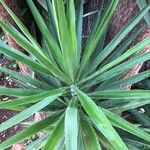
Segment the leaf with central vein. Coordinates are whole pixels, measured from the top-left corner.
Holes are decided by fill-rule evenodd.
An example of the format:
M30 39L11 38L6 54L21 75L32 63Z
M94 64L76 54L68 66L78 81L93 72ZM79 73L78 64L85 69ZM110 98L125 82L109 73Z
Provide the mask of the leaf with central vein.
M121 74L126 71L138 64L140 64L150 59L150 53L144 53L144 54L137 56L132 59L121 64L115 67L100 75L96 78L90 83L85 85L85 87L87 87L97 84L101 82L112 78L116 76Z
M18 114L10 119L6 121L0 125L0 132L1 132L13 126L26 119L35 113L39 111L48 105L55 100L61 95L59 94L55 95L54 95L47 98L39 102L27 109Z
M119 116L111 112L104 109L101 110L105 113L105 114L112 124L113 125L124 130L137 136L141 138L150 142L150 134L149 134L145 132L139 128L133 125L127 121L123 119Z
M33 89L29 89L15 88L11 88L1 87L0 85L0 95L15 96L28 96L36 94L43 92L43 90L37 89L31 88Z
M30 149L35 150L42 149L46 143L48 136L46 133L45 135L37 139L28 145L27 145L25 150L32 150Z
M70 103L70 104L66 110L65 117L65 136L66 150L77 150L77 148L78 142L77 144L78 138L78 111L75 105L77 104L74 104L76 100L74 98Z
M130 110L136 108L143 106L150 103L150 99L114 99L112 100L111 98L110 100L102 101L97 102L97 105L109 110L115 112L119 114L120 113L124 111Z
M148 5L146 1L147 0L136 0L140 9L141 10ZM148 26L150 27L150 17L149 12L147 12L144 17L145 20Z
M0 149L5 149L9 147L13 144L28 138L29 137L33 135L34 135L42 130L46 129L47 128L51 125L57 121L60 116L60 111L59 113L52 115L54 116L49 116L49 117L37 123L32 125L24 130L13 136L4 142L0 144Z
M49 29L52 33L54 37L54 38L56 41L56 42L60 41L58 39L56 28L55 22L53 9L52 2L50 0L46 0L47 7L49 19L50 21L49 22L49 26L50 28Z
M149 71L145 71L138 74L125 79L120 80L116 82L108 84L109 85L105 85L102 87L96 89L98 90L108 90L121 89L130 85L132 85L136 83L149 77L150 77L150 71L148 70Z
M74 57L72 52L73 52L71 44L71 40L69 34L68 26L67 23L67 19L66 17L64 4L63 0L52 0L53 7L54 13L54 17L57 29L57 32L61 48L63 57L63 61L65 62L66 66L66 70L72 80L73 81L74 81L75 71L76 67L73 60L74 60ZM73 59L70 59L71 58Z
M6 4L4 1L1 2L2 4L9 14L13 19L18 26L24 34L28 39L30 41L31 41L36 48L40 54L44 56L43 52L45 51L43 50L42 49L35 39L33 37L25 26L19 19L11 10Z
M79 6L76 11L77 16L76 14L77 22L76 20L77 23L76 24L77 28L76 26L77 30L77 36L78 50L78 58L79 60L78 61L80 62L81 46L82 46L82 34L83 20L83 10L84 0L80 0L79 5Z
M58 45L54 39L51 33L44 22L44 19L43 21L42 17L37 9L34 4L32 0L27 0L27 2L33 15L36 22L40 30L44 37L44 39L45 39L48 46L50 48L53 55L55 59L61 67L62 61L61 62L62 58L61 52Z
M48 138L47 142L43 150L54 150L59 142L62 138L64 134L64 115L62 115L62 116L59 120L57 124L52 132Z
M127 147L126 146L117 133L113 128L111 124L104 114L92 100L92 99L85 94L79 90L78 90L77 94L78 94L79 99L83 107L87 113L98 129L108 140L111 144L112 147L116 150L127 150Z
M126 142L127 144L134 146L139 149L138 150L149 150L150 149L150 145L143 142L140 142L135 140L132 140L132 139L127 139L127 138L122 139ZM134 150L134 148L130 150ZM136 150L136 149L135 150Z
M49 91L42 93L30 96L24 98L20 98L12 101L13 100L0 102L0 109L7 109L12 108L17 106L21 106L23 105L35 103L39 101L48 97L52 96L52 97L56 95L61 96L62 94L65 90L65 88L63 89L64 88L60 89Z
M57 66L54 64L53 63L50 59L46 59L48 58L42 56L29 41L28 43L26 39L25 41L24 38L23 38L16 33L7 25L1 21L0 22L0 26L10 34L16 42L24 48L24 49L37 58L37 61L38 59L41 63L42 64L53 74L57 77L61 79L63 81L67 83L69 83L70 80L68 78L63 72L59 70Z
M97 29L97 33L96 31L95 34L91 40L89 43L88 41L88 43L83 54L82 60L81 62L81 66L79 70L78 77L78 79L81 74L89 59L96 47L100 39L105 31L106 28L113 13L116 8L119 1L120 0L112 0L109 5L106 12L105 12L104 16Z
M20 62L22 62L22 63L27 65L32 69L36 71L38 71L46 74L51 75L51 72L42 65L39 63L33 60L33 59L19 51L14 48L11 47L1 42L0 43L0 52L8 56L9 57L10 57Z
M98 140L97 136L93 128L90 123L82 119L81 124L82 128L82 132L84 141L86 148L86 150L101 150L100 144Z
M100 91L94 92L88 95L91 97L98 99L129 99L134 98L132 99L137 98L137 99L140 98L150 98L150 90L109 90L105 91Z
M52 87L44 82L34 79L29 76L22 75L22 74L15 71L13 71L11 70L0 66L0 72L3 72L8 74L12 77L26 84L31 86L32 87L36 87L47 90L51 89Z
M142 18L148 11L150 9L150 5L146 7L137 15L138 16L134 18L129 24L130 25L128 25L115 36L111 41L103 50L97 57L93 62L92 64L93 68L95 68L110 54L114 49L123 39L131 30Z
M73 57L72 56L74 67L75 67L75 71L76 73L78 68L79 62L78 53L77 40L76 25L75 11L74 0L68 0L67 3L67 12L66 16L67 20L68 30L69 36L71 40L70 39L71 43L71 46L72 50L71 48L70 52Z
M133 35L129 37L119 46L110 54L112 55L110 55L104 60L100 66L103 66L107 64L108 63L109 63L114 60L120 56L126 51L129 46L140 34L146 26L145 24L137 30Z
M101 68L97 71L88 77L84 79L79 83L81 83L85 82L93 78L94 78L99 75L111 68L125 60L132 55L140 50L145 46L149 44L150 44L150 39L149 37L145 39L133 47L131 48L126 52L122 55L110 63L109 63L103 67Z

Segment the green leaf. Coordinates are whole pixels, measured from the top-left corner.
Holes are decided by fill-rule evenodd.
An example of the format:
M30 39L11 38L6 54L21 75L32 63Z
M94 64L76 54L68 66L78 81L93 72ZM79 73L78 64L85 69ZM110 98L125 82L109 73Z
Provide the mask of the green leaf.
M101 150L100 144L98 140L97 136L93 128L90 123L85 120L82 119L81 123L82 129L82 131L84 142L86 149L87 150Z
M120 80L117 77L119 74L119 78L122 77L123 74L121 73L125 73L123 72L127 71L132 68L138 64L140 64L150 59L150 53L145 53L139 56L134 57L134 58L119 65L115 67L104 73L98 77L89 84L90 86L101 82L106 80L111 79L113 82L113 76L114 77L116 77L116 80L114 80L115 81ZM110 80L109 81L110 83Z
M149 134L145 132L139 128L130 123L119 116L111 112L106 110L107 109L102 109L102 110L105 114L112 124L114 126L124 130L137 136L145 140L150 142L150 134Z
M40 100L44 99L48 97L53 97L51 98L55 97L56 94L58 96L56 97L61 96L65 89L61 88L63 89L60 89L49 91L34 95L30 96L17 99L12 101L13 100L0 102L0 109L6 109L15 107L24 105L29 104L35 103L40 101Z
M43 148L46 143L46 141L48 137L47 133L46 135L44 135L41 137L37 139L28 145L26 146L25 150L32 150L30 149L34 150L37 150Z
M20 20L11 10L6 4L3 0L2 2L1 2L4 8L6 9L9 14L13 19L18 26L24 34L28 39L31 43L32 41L32 43L36 48L40 54L44 56L44 52L43 54L44 49L43 51L42 49L35 39L34 38L30 33L26 27L25 26Z
M27 2L33 15L36 22L41 32L44 37L44 39L45 39L48 46L50 48L53 55L55 59L58 63L58 64L62 64L61 58L62 60L61 52L58 45L54 39L52 35L44 22L44 19L43 21L42 17L37 9L34 4L32 0L27 0Z
M147 0L136 0L140 9L141 10L147 6L148 5L146 1ZM148 26L150 26L150 16L148 12L147 12L144 17L145 20Z
M1 132L13 126L22 121L26 119L35 113L39 111L48 105L55 100L61 95L59 94L55 94L57 95L50 96L39 102L28 108L15 116L8 120L4 122L0 125L0 132Z
M70 79L61 71L59 69L51 60L46 57L42 56L30 42L27 42L26 38L23 38L23 36L18 36L20 35L16 34L12 28L6 24L4 22L0 21L0 26L10 34L16 42L24 48L24 49L37 58L37 60L41 62L51 73L48 73L51 75L52 72L53 76L54 74L57 78L59 76L60 79L67 83L71 82L70 81Z
M98 76L98 78L101 78L100 74L101 76L101 73L103 77L107 79L105 74L104 74L105 72L110 75L112 76L115 75L107 71L108 70L110 69L114 71L114 72L118 73L119 69L125 70L127 66L128 69L134 65L135 65L142 62L150 59L150 53L143 54L139 56L137 56L131 60L128 61L115 67L115 69L113 67L125 60L131 56L135 53L142 49L145 46L150 43L150 38L148 38L144 39L144 40L133 47L129 49L129 50L119 57L113 61L107 64L103 67L98 70L94 73L81 81L80 83L82 83L92 79ZM94 80L91 82L95 84L97 79L95 80ZM112 69L110 68L112 68L114 69Z
M74 54L72 49L73 49L70 36L69 37L70 32L68 27L67 20L65 12L64 1L62 0L52 0L54 15L56 26L58 36L61 49L63 57L63 59L62 59L65 64L65 72L67 72L67 73L72 80L73 82L76 74L75 70L77 70L77 66L75 62L75 58L73 54ZM73 59L70 59L71 58Z
M114 49L125 37L131 30L142 18L147 12L148 14L149 8L150 10L150 5L149 5L146 7L141 11L140 12L129 24L114 37L111 41L103 50L104 51L101 51L95 60L94 62L93 60L93 64L95 64L95 65L94 69L95 68L110 54Z
M91 33L89 41L93 39L91 38L95 38L93 37L95 36L99 26L102 21L103 20L102 15L106 13L107 9L104 10L104 11L103 13L104 6L104 0L99 0L98 4L99 2L98 6L99 4L98 9L97 16L96 16L94 25L93 26L92 33Z
M36 94L43 92L43 90L37 89L31 88L33 89L29 89L15 88L11 88L1 87L0 85L0 95L15 96L28 96Z
M14 48L11 47L2 42L0 42L0 52L8 56L9 57L10 57L20 62L22 62L22 63L27 65L32 69L36 71L42 72L47 74L50 75L51 75L51 72L44 67L42 67L44 66L35 61L31 58L19 51Z
M66 15L68 28L69 38L70 36L71 46L72 50L69 52L71 53L73 57L72 57L74 65L75 69L76 67L76 71L77 71L79 63L79 56L78 51L79 53L78 49L77 38L76 23L75 8L74 4L74 0L67 0L67 11Z
M79 125L78 139L78 150L83 149L81 150L85 150L85 145L83 141L82 135L81 122Z
M70 104L66 110L65 117L65 138L66 150L77 150L77 148L78 142L77 144L78 138L78 111L76 107L76 99L72 99L72 102L71 100Z
M95 126L94 128L97 135L98 139L103 146L106 150L114 150L114 149L111 145L109 141L102 135L103 134L99 132Z
M55 149L57 145L62 138L64 134L64 115L62 115L62 116L59 120L57 124L52 132L49 136L46 144L43 150L51 150Z
M82 57L81 66L78 74L78 78L79 78L82 72L88 61L90 57L94 51L97 45L105 30L110 20L112 15L116 8L119 1L120 0L112 0L109 5L107 9L106 7L106 11L100 23L97 28L97 30L95 34L92 39L88 43L86 47Z
M139 88L140 87L142 89L150 89L150 79L146 79L136 84L136 87Z
M89 96L97 99L133 99L138 98L136 99L140 98L142 99L144 98L148 98L149 100L150 96L150 90L105 90L107 91L103 90L105 91L97 91L89 94Z
M46 59L47 61L47 58L46 57L41 55L37 50L20 32L11 25L5 22L5 23L1 21L0 22L0 26L9 33L14 40L27 51L33 55L38 59L41 60L40 57L45 60ZM14 28L15 29L15 33L14 30Z
M15 135L8 139L2 143L0 145L0 149L5 149L9 147L15 143L16 143L28 138L44 129L48 128L48 127L56 122L60 116L60 112L58 113L57 113L48 117L45 119L27 128Z
M103 66L107 64L108 63L109 63L117 58L123 54L134 40L136 39L146 26L147 25L143 25L143 26L139 28L136 32L131 35L133 36L130 36L124 41L119 45L121 46L119 46L114 50L112 54L107 57L102 63L100 66Z
M130 139L124 139L124 141L128 144L133 146L139 149L140 150L149 150L150 149L150 145L146 144L142 142L137 141Z
M104 108L117 113L121 113L121 112L136 108L143 106L150 103L150 100L148 99L111 99L109 100L101 101L96 105L98 105Z
M83 20L83 10L84 0L80 0L79 3L79 5L76 11L76 15L77 21L76 22L77 26L76 24L77 28L76 26L77 30L77 34L78 48L78 58L80 63L80 58L82 43L82 34Z
M93 64L94 66L93 62L96 58L100 52L101 50L102 52L105 43L107 32L107 27L103 35L103 36L100 40L98 45L92 55L88 64L86 68L86 72L87 70L86 74L83 72L84 77L88 75L92 72L96 71L96 68L94 68Z
M62 87L62 83L59 79L52 76L52 77L49 76L45 74L41 73L37 72L39 73L36 72L36 75L39 80L44 82L45 83L49 84L50 85L54 88L57 88Z
M149 128L150 126L150 117L149 117L144 113L139 112L139 110L137 109L131 109L133 110L129 110L129 114L130 113L133 118L134 116L134 118L136 121L137 122L140 124L142 124L143 127L145 127Z
M60 42L59 41L57 34L55 22L53 9L52 2L50 0L46 0L47 7L48 11L49 21L49 31L50 29L53 34L54 39L55 37L56 42Z
M149 77L150 77L150 71L148 70L149 71L145 71L133 76L129 77L125 79L122 79L116 82L108 84L109 85L104 85L104 86L99 88L98 86L97 90L108 90L123 89L125 87L129 87L127 86L132 85L136 83Z
M26 84L27 85L31 86L32 87L36 87L47 90L53 88L51 86L41 81L34 79L29 76L22 75L22 74L15 71L13 71L11 70L0 66L0 72L3 72L8 74L12 77L16 79L16 82L18 80Z
M119 149L126 150L127 150L127 147L126 146L121 139L117 133L113 128L111 125L111 124L104 114L92 100L92 99L85 94L79 90L78 89L77 93L80 101L83 107L91 119L94 123L95 125L98 129L108 140L113 148L116 150L121 150Z

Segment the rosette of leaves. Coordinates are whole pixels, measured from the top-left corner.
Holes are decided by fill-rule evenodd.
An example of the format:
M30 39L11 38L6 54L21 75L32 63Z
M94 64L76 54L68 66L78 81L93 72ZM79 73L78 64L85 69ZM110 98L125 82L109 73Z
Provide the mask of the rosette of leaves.
M142 30L142 27L133 35L128 38L118 47L118 45L130 31L141 19L149 11L150 6L148 5L142 9L136 17L105 46L104 45L106 30L112 15L115 10L119 0L110 0L105 8L101 0L98 14L90 36L84 44L82 36L83 10L84 0L79 1L78 6L75 10L74 0L66 0L68 1L58 0L46 0L49 19L45 22L32 0L26 0L29 6L42 35L42 43L38 43L23 24L7 6L4 1L0 0L2 4L14 20L20 29L19 31L6 21L4 22L0 21L0 26L10 34L18 44L22 46L32 57L27 56L2 42L0 42L0 52L16 60L27 65L34 73L34 78L29 76L25 76L19 73L0 66L0 71L8 74L18 82L21 86L17 89L0 87L0 94L5 95L18 97L17 99L3 102L0 103L0 109L18 110L19 113L15 116L4 122L0 126L0 132L1 132L23 121L37 112L48 112L49 116L41 121L30 125L22 131L0 144L0 149L5 149L9 147L13 144L28 138L42 131L45 133L44 136L40 137L25 148L28 149L38 149L51 150L56 149L79 150L90 149L97 150L104 149L117 150L138 149L142 147L149 149L150 136L149 131L142 127L127 121L120 115L122 111L133 109L150 103L150 90L123 90L124 87L142 80L150 76L150 72L146 71L125 79L121 78L124 72L138 64L150 59L150 53L145 53L135 57L135 53L139 52L148 44L150 44L150 38L147 38L131 48L127 49L128 46Z

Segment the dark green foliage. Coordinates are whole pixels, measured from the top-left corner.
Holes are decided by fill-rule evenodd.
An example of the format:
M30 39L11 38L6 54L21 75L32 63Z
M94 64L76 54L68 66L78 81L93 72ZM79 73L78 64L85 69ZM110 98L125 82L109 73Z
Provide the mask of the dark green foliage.
M136 34L128 38L117 50L116 47L139 21L146 15L150 8L149 4L143 8L131 22L104 48L105 36L110 19L117 6L119 0L111 0L103 11L101 11L103 5L100 5L96 23L90 36L84 48L82 46L82 32L84 0L79 1L75 7L73 0L68 0L64 2L63 0L47 0L42 4L48 16L46 20L42 17L32 0L26 0L29 6L42 36L42 44L39 44L13 12L7 6L3 0L0 0L2 4L14 20L20 29L20 32L8 23L0 22L0 26L10 34L18 44L20 44L32 57L27 56L13 48L10 47L3 42L0 42L0 52L20 62L25 64L36 74L34 79L29 76L25 76L0 66L0 71L8 74L18 82L23 82L22 86L19 90L0 87L0 94L19 96L19 98L13 101L0 102L0 108L5 109L21 110L19 114L8 120L0 125L0 132L1 132L24 120L35 113L41 111L48 111L49 115L46 119L30 125L21 132L13 136L4 142L0 144L0 149L5 149L9 147L13 144L28 138L36 134L41 131L45 132L44 136L39 138L25 148L28 149L38 149L51 150L56 149L77 150L96 150L105 149L116 150L139 149L143 147L148 150L150 146L146 143L150 141L150 134L144 129L127 121L119 115L122 111L140 107L150 103L150 90L124 90L122 88L150 77L149 71L146 71L132 77L125 79L118 78L126 71L131 68L140 63L150 59L150 53L143 54L139 56L131 57L136 53L142 50L147 44L150 44L150 38L145 39L133 47L128 50L128 45L136 38L143 28L139 29ZM123 136L128 134L132 135L136 139L131 139L130 136ZM139 142L137 139L143 139Z

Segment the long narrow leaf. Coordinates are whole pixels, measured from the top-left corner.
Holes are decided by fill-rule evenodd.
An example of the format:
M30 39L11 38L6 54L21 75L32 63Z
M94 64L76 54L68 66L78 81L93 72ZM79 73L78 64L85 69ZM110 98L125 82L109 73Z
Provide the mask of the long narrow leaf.
M141 10L148 5L146 1L147 0L136 0L140 9ZM148 14L145 14L144 18L148 26L150 26L150 16L148 12L146 13Z
M43 90L37 89L31 88L33 89L29 89L15 88L11 88L1 87L0 85L0 95L15 96L28 96L36 94L43 92Z
M31 54L37 58L45 67L49 70L57 77L59 76L59 78L60 78L66 82L69 83L69 80L65 74L61 71L59 69L51 60L46 57L43 57L35 48L31 43L26 41L25 38L23 38L17 34L11 29L13 28L11 28L3 22L1 20L0 22L0 26L10 34L13 38L14 40L15 38L15 41Z
M98 140L97 136L93 128L90 123L84 120L83 119L81 123L82 129L84 142L85 144L86 150L101 150L100 144Z
M1 124L0 127L0 132L1 132L13 126L22 121L26 119L35 113L39 111L48 105L56 99L57 99L58 96L61 96L59 94L57 95L51 96L39 102L25 110L15 116Z
M78 79L81 74L83 70L89 59L96 47L106 28L113 13L115 9L116 8L119 1L117 0L112 0L109 5L104 15L102 20L97 29L97 31L93 37L89 43L88 41L88 43L83 54L82 61L81 60L81 65L78 75Z
M79 63L79 58L78 49L77 38L76 23L75 8L74 4L74 0L68 0L67 3L67 13L66 15L68 27L69 37L70 37L72 50L69 52L72 53L73 57L72 57L74 61L74 67L76 68L76 72L77 71Z
M137 140L127 139L127 138L123 140L126 142L126 143L131 145L139 149L140 150L149 150L150 149L150 145L147 144L143 142L135 141Z
M135 135L141 138L150 142L150 135L147 133L143 131L139 128L133 125L127 121L123 119L117 115L111 112L104 109L102 109L102 110L114 126L115 126L122 129Z
M0 109L7 109L15 107L24 105L29 104L35 103L40 101L40 100L44 99L48 97L55 97L53 96L57 95L61 96L65 89L59 89L55 90L49 91L34 95L26 97L20 98L16 100L11 101L13 100L8 101L0 102Z
M140 64L150 59L150 53L144 53L144 54L137 56L132 59L121 64L115 67L100 75L96 78L90 83L89 82L86 86L85 84L85 87L89 87L93 85L97 84L103 81L110 79L119 75L123 75L121 74L128 70L134 67L135 65Z
M48 136L47 134L41 137L42 138L37 139L28 145L26 146L25 150L32 150L30 149L35 150L43 148L46 143Z
M92 100L92 99L82 92L78 90L77 94L78 94L79 99L83 107L91 119L95 124L96 126L99 130L108 140L111 144L114 149L117 150L121 150L119 149L126 150L127 150L127 147L126 146L121 139L117 133L113 128L111 125L111 124L104 114Z
M73 99L72 100L66 111L65 116L65 138L66 150L77 150L77 145L78 145L77 141L78 137L78 111L74 103L75 103L75 101L77 100Z
M131 30L142 18L146 13L148 13L149 8L150 10L150 6L149 5L145 7L131 22L122 30L114 37L111 41L103 50L97 57L93 63L94 64L94 68L95 68L110 54L114 49L123 39Z
M35 61L31 58L27 56L21 52L20 52L17 50L3 43L0 43L0 52L20 62L22 62L22 63L27 65L32 69L36 71L37 71L48 74L49 75L51 75L51 72L44 67L42 65Z
M140 50L145 46L150 43L150 38L147 38L145 39L141 42L139 43L135 46L131 48L126 52L122 55L110 63L109 63L103 67L101 68L97 71L88 77L82 80L81 83L82 83L94 78L99 75L111 68L120 63L132 55Z
M64 115L62 115L62 116L58 122L56 126L48 138L46 145L45 145L43 150L52 150L56 148L56 146L59 142L63 136L64 132Z
M51 29L51 33L52 32L54 37L57 43L59 41L58 38L56 28L54 16L52 2L50 0L46 0L47 7L48 11L48 15L50 20L49 22L50 26L49 24L50 27L49 28Z
M52 53L58 63L61 64L61 58L62 58L60 49L59 49L58 45L54 39L53 39L52 35L44 22L44 21L41 16L39 12L35 6L32 0L27 0L27 2L34 17L40 30L44 37L46 41L46 42L51 50L52 50Z
M136 83L149 77L150 77L150 71L148 70L149 71L145 71L143 72L128 78L124 79L118 81L107 85L100 88L97 88L97 90L110 90L119 89L123 89L125 87L129 87L127 86L132 85Z
M148 99L113 99L115 100L111 99L109 100L101 101L96 105L98 105L104 108L117 113L121 113L121 112L129 110L143 106L150 103L150 100Z
M53 7L54 13L54 15L56 26L58 36L61 49L63 57L63 62L65 62L65 72L66 70L68 74L69 73L70 78L71 78L73 82L75 77L76 72L75 71L77 68L73 54L71 43L71 39L70 39L68 27L67 20L66 16L65 11L64 1L62 0L52 0ZM71 58L73 59L70 59Z
M95 98L98 99L129 99L134 98L132 99L136 98L138 99L139 98L148 98L149 100L150 96L150 90L107 90L105 91L97 91L90 94L89 94L90 96Z
M47 128L51 125L57 121L60 116L60 111L59 113L52 115L54 116L49 116L49 117L27 128L15 135L10 138L4 142L0 144L0 149L5 149L9 147L13 144L28 138L33 135Z
M42 48L40 46L33 37L25 26L19 19L11 10L6 4L4 1L1 2L2 4L9 14L13 19L18 26L28 39L29 40L34 44L35 47L36 45L36 48L40 54L44 56Z
M147 25L143 25L143 26L139 28L136 32L131 35L133 36L129 36L124 42L120 44L120 46L115 49L111 54L112 55L110 55L104 60L100 66L103 66L107 64L108 63L109 63L117 58L123 54L134 40L136 39L146 26ZM91 67L93 67L92 65Z
M76 20L77 24L77 28L76 26L77 30L77 34L78 46L78 51L79 63L80 61L81 48L82 44L82 34L83 20L83 10L84 0L80 0L79 2L79 6L76 13L77 15L76 19L77 17L77 22Z
M31 86L32 87L36 87L47 90L53 88L51 86L41 81L34 79L29 76L22 75L22 74L15 71L13 71L11 70L0 66L0 72L3 72L8 74L12 77L16 79L16 82L18 80L26 84L27 85Z

